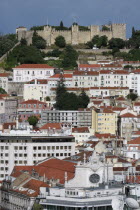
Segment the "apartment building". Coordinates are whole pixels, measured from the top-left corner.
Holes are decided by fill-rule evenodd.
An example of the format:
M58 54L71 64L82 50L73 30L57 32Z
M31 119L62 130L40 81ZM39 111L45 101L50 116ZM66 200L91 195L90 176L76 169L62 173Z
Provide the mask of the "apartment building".
M8 86L9 76L11 76L7 73L0 73L0 87L3 88L7 93L8 91Z
M58 122L65 123L69 123L74 127L91 126L92 117L91 110L89 109L80 109L76 111L70 110L42 110L41 115L41 124L43 125L47 123L55 123L53 122L60 123Z
M124 156L129 157L127 158L132 158L138 160L140 157L140 137L136 137L138 138L135 138L127 142L124 148Z
M127 87L90 87L88 93L89 91L89 96L92 97L100 97L98 96L102 97L117 96L121 96L126 97L129 93L129 88Z
M127 112L127 110L124 110L124 113L121 114L120 117L119 125L120 135L125 138L125 139L129 141L131 138L132 132L134 131L138 131L140 128L140 118L138 117L136 112L132 111Z
M17 99L6 94L0 94L0 114L4 115L4 119L1 121L6 122L11 122L15 121L17 112ZM3 119L3 116L2 117Z
M140 96L140 69L135 69L137 70L133 70L133 72L129 74L129 89L134 90L132 91Z
M23 94L23 98L25 101L31 99L42 101L45 101L46 97L49 96L48 85L47 86L48 81L46 79L38 80L40 79L37 79L33 80L25 84L24 85Z
M78 88L82 87L86 88L87 87L95 87L93 86L98 87L99 85L99 72L95 71L75 71L73 74L73 79L72 77L73 83L73 87L80 87Z
M139 116L140 112L140 102L134 102L133 107L134 112L136 112Z
M96 71L100 70L101 66L100 64L79 64L78 69L80 71Z
M92 113L92 129L94 129L94 132L105 133L116 134L117 128L117 114L110 109L108 108L104 108L106 109L100 109L100 110L98 109L94 110L93 108Z
M122 70L110 70L106 69L108 70L101 70L99 73L99 79L100 83L99 86L108 87L129 87L128 82L128 78L129 80L128 75L129 75L128 71Z
M26 100L28 101L24 101L18 104L18 111L17 109L19 116L19 118L23 121L27 121L28 117L30 117L32 115L37 115L35 116L40 117L42 109L43 110L49 109L47 105L47 103L36 100Z
M70 156L75 154L75 138L72 136L45 136L47 135L40 132L30 131L29 129L27 130L11 130L11 132L6 134L7 133L2 133L0 136L0 180L4 179L5 177L11 173L15 165L26 165L26 166L30 165L34 165L35 163L51 156L56 157L60 159L63 159Z
M54 75L54 68L46 64L22 64L14 68L13 69L13 81L16 82L26 82L36 79L47 79L51 76Z

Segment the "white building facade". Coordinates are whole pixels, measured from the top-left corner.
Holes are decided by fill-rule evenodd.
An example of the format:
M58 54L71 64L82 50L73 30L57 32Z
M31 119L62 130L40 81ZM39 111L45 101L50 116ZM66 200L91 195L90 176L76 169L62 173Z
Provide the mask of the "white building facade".
M5 177L11 173L14 167L14 165L34 165L35 163L44 159L51 156L56 157L60 159L63 159L70 156L75 154L75 141L74 137L70 136L46 136L46 134L27 131L16 131L12 130L10 134L4 134L4 133L0 135L0 180L4 179Z
M36 79L47 79L51 76L54 75L54 68L50 66L49 66L46 64L23 64L18 66L14 68L13 69L13 81L16 82L26 82Z

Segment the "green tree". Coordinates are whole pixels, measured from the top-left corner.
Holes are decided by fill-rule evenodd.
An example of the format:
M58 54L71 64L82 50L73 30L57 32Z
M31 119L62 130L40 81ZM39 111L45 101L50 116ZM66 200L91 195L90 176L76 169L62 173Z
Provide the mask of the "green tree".
M132 40L135 36L135 29L136 28L132 27Z
M86 108L89 102L89 98L83 90L82 92L78 97L75 93L71 93L67 92L66 88L65 87L63 78L64 77L60 78L60 83L59 81L58 86L56 90L56 101L55 108L61 110L78 110L78 108Z
M56 37L55 41L55 45L61 48L64 48L66 46L66 42L64 37L63 36L60 36Z
M102 27L102 31L110 31L110 28L104 25Z
M97 48L106 47L108 43L108 39L106 35L105 37L105 35L100 37L97 35L93 37L91 41L87 42L87 45L91 48L93 48L93 46L96 46Z
M86 108L90 100L88 96L83 89L81 93L79 96L79 100L80 108Z
M44 62L40 49L39 51L36 47L32 46L30 46L22 45L22 44L18 46L13 49L12 52L9 53L5 62L5 67L7 70L11 70L11 68L15 67L15 65L27 63L27 64L34 63L32 64L44 63Z
M55 57L59 57L62 53L63 52L58 49L53 49L55 50L49 51L47 52L46 56Z
M34 31L32 39L32 42L33 46L34 46L39 49L45 49L46 47L46 42L42 37L38 35L36 31Z
M78 55L77 51L70 45L67 45L63 53L62 67L67 69L69 68L74 69L72 68L77 67L77 63Z
M35 203L33 206L33 210L43 210L43 206L40 204Z
M132 99L130 100L135 101L138 97L138 95L134 93L131 93L127 95L127 99Z
M36 116L32 116L28 117L28 120L27 120L31 126L32 125L34 127L35 127L39 120Z
M63 30L64 26L62 20L60 23L60 30Z
M48 96L46 96L46 101L50 101L50 97Z
M1 87L0 88L0 94L7 94L7 92L5 91L6 90Z
M62 105L63 106L62 104L63 96L66 92L66 88L64 82L64 78L62 74L60 76L60 81L59 79L58 85L56 91L56 99L55 108L62 110L63 109Z
M116 48L121 49L123 49L125 46L125 41L123 39L117 38L111 38L113 39L109 40L109 48L112 49Z
M27 45L27 43L26 39L22 38L20 41L20 44L23 45Z

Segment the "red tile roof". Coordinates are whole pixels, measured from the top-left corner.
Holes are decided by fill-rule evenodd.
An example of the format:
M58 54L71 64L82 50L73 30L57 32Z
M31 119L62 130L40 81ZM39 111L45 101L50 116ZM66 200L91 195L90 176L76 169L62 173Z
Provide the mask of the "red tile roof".
M115 99L121 101L126 101L126 99L122 96Z
M73 74L75 76L82 76L80 75L85 76L95 76L99 75L99 72L95 71L86 71L88 72L82 71L74 71Z
M9 129L9 126L12 128L16 126L16 123L14 122L10 122L12 123L4 123L3 125L3 129Z
M139 137L137 138L136 138L132 140L131 140L126 144L140 144L140 137Z
M79 64L79 68L100 68L102 66L99 64Z
M63 78L72 78L74 76L71 74L63 74L63 76L62 74ZM48 78L60 78L61 74L56 74L50 77Z
M37 68L46 69L55 69L53 67L46 64L22 64L20 65L15 67L14 69L18 68L21 69L39 69Z
M72 132L75 133L89 133L89 128L87 127L78 127L76 128L72 128Z
M134 106L140 106L140 102L134 102Z
M47 123L41 127L40 130L42 130L55 129L53 128L60 130L61 128L61 123Z
M100 90L105 89L107 89L112 90L110 89L117 90L121 90L130 89L127 87L90 87L90 89L102 89Z
M0 77L7 77L11 74L8 73L0 73Z
M37 84L47 84L48 82L48 80L44 79L37 79ZM26 83L27 84L35 84L35 80L32 80Z
M100 139L105 138L115 138L115 135L113 135L109 133L99 134L100 133L95 133L95 136Z
M12 176L16 177L17 175L17 171L19 174L19 171L29 171L30 175L32 173L32 169L34 169L39 175L40 176L44 177L44 176L49 179L59 179L61 184L64 184L65 180L65 172L67 172L68 178L68 180L73 178L74 176L75 171L75 167L76 163L68 162L69 161L60 160L55 158L51 158L47 160L43 162L43 161L37 164L38 165L28 166L15 166L13 171L11 175Z
M41 104L48 105L44 102L43 102L36 100L26 100L28 101L24 101L19 104Z
M125 114L119 116L122 118L136 118L137 116L133 114L129 113L125 113Z

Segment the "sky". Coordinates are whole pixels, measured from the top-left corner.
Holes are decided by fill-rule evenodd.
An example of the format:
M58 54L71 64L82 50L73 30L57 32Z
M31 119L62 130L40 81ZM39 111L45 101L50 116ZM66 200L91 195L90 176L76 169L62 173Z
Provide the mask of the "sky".
M140 29L140 0L0 0L0 33L4 34L11 33L15 33L16 28L20 26L24 26L28 28L28 29L33 26L41 25L45 25L48 23L51 25L59 25L61 20L62 20L65 26L70 26L73 22L77 22L80 25L99 25L108 24L110 20L113 23L127 23L127 37L131 36L131 32L133 25L136 29Z

